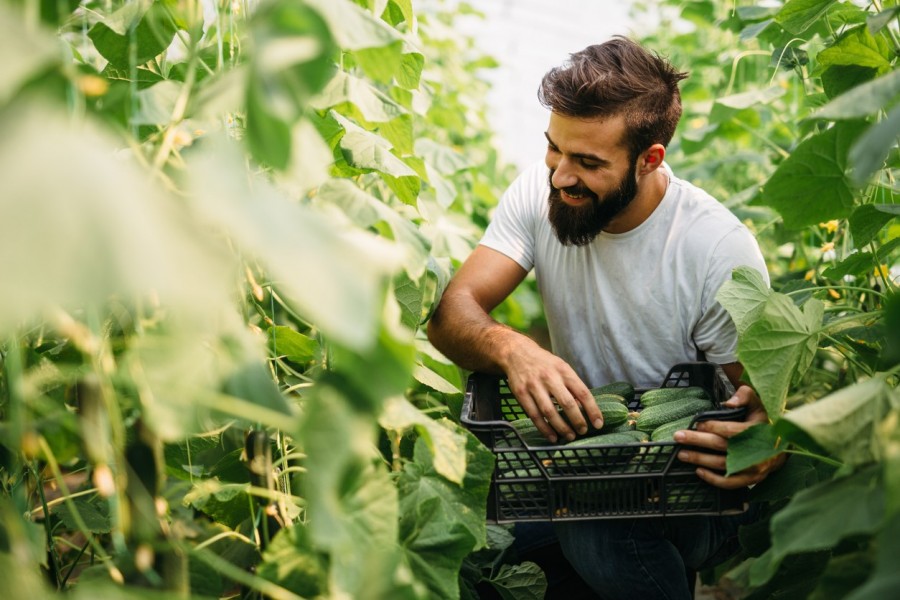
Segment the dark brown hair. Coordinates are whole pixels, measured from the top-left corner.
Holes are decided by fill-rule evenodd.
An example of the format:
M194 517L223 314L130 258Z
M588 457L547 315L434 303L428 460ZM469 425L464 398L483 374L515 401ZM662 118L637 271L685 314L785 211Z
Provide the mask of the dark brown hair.
M665 59L625 37L617 36L602 44L589 46L583 50L570 55L570 60L560 67L551 69L543 78L538 94L540 102L546 107L564 116L580 118L607 117L621 114L625 116L626 138L623 142L629 150L632 160L651 145L657 143L667 146L673 135L682 111L678 83L689 75L685 72L681 72Z

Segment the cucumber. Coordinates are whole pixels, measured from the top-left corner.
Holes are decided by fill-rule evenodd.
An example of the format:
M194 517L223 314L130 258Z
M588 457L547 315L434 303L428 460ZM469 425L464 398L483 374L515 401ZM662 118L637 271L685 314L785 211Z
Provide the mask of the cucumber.
M644 408L636 419L636 429L650 433L662 425L689 416L697 415L697 413L713 409L713 404L709 399L695 398L685 398Z
M625 405L615 401L611 402L599 402L598 406L602 414L604 422L603 428L612 428L624 424L628 421L630 412Z
M623 405L627 405L628 402L625 396L619 394L609 393L600 393L592 395L598 404L608 402L617 402Z
M679 399L691 397L708 399L709 395L702 387L696 386L691 386L687 387L670 387L653 389L645 391L641 396L639 400L642 406L645 408Z
M689 428L690 425L694 418L694 414L689 416L666 423L653 430L650 436L650 441L673 441L673 436L676 431Z
M623 397L628 404L633 401L635 397L635 390L632 384L626 381L617 381L593 388L589 391L595 396L602 394L615 394Z
M519 435L526 446L546 446L551 445L550 441L539 431L530 418L525 417L509 422L509 424ZM499 439L496 444L499 447L510 447L519 445L516 442L505 439Z

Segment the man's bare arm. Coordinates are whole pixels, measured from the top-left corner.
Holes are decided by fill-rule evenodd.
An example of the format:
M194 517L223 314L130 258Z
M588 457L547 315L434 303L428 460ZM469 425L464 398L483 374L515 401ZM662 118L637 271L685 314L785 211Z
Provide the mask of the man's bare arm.
M505 255L483 246L478 246L450 282L428 326L429 339L436 348L458 365L469 370L505 374L511 390L527 414L546 437L556 442L557 433L571 440L575 435L573 429L560 415L553 400L563 409L568 420L580 434L586 432L587 424L582 410L596 427L602 426L602 416L589 390L566 362L540 347L534 340L494 320L489 313L521 283L527 273L520 265Z

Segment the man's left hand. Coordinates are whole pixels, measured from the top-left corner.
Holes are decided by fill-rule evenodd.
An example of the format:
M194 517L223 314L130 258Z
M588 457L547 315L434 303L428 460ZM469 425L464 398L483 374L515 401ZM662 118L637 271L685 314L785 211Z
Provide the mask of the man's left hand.
M749 409L745 422L712 420L699 422L696 430L683 430L675 433L675 441L681 444L718 451L723 454L708 453L695 449L683 449L679 451L678 458L685 462L698 465L696 472L699 477L712 485L727 489L735 489L758 483L765 479L769 473L780 468L786 458L786 454L780 454L737 473L726 476L726 455L729 439L755 424L768 422L768 416L758 396L751 387L742 384L728 401L723 403L723 407L734 408L745 406Z

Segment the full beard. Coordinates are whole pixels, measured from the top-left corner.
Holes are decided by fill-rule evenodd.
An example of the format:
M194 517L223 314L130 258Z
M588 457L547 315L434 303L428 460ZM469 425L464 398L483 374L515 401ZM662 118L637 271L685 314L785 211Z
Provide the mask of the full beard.
M634 200L637 193L636 168L635 160L617 188L608 194L599 196L581 184L561 189L574 196L588 198L586 203L574 207L567 204L561 199L561 190L553 186L552 179L555 170L550 170L549 220L559 241L564 245L584 246L592 242L599 233Z

